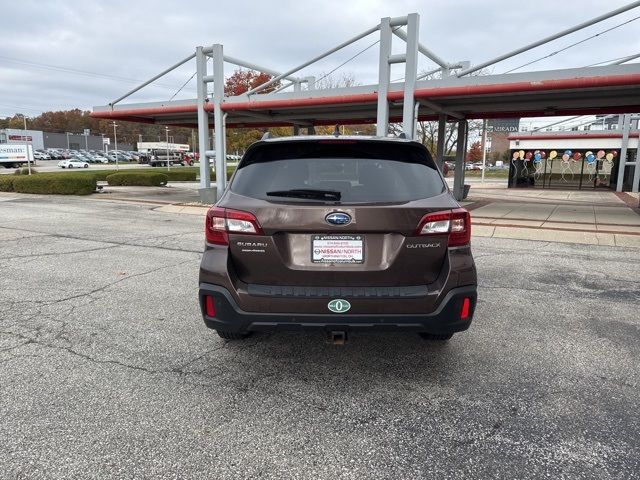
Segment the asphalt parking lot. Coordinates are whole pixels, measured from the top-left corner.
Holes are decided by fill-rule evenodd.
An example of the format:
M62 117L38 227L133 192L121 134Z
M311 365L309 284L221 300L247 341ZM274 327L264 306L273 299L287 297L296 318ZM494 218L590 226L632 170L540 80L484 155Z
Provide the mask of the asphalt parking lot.
M320 335L283 334L254 336L242 343L226 343L202 325L197 303L197 275L203 239L202 217L158 212L155 207L81 198L14 197L2 194L0 208L0 478L386 478L568 478L640 478L640 316L640 259L637 249L488 238L472 239L479 273L479 302L473 326L444 345L430 344L413 335L354 335L346 346L328 345Z

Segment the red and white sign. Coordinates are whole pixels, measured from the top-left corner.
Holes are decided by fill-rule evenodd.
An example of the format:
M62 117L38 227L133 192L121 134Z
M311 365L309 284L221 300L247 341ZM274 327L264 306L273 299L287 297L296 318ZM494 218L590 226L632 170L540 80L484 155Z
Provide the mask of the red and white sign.
M25 141L32 142L33 140L32 136L26 135L28 136L22 135L8 135L8 140L15 141Z

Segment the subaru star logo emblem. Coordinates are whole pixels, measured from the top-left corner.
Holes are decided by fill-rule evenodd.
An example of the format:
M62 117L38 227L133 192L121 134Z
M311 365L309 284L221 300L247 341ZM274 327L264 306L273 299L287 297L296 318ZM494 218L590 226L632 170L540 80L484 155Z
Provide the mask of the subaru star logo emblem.
M350 215L342 212L334 212L329 214L325 218L326 222L332 225L346 225L350 223L352 219Z

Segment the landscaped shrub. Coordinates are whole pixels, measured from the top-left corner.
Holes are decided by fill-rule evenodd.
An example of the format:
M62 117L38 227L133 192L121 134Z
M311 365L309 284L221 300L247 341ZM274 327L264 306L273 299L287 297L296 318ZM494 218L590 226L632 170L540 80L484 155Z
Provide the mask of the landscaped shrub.
M13 176L13 191L21 193L48 194L73 195L87 195L95 192L96 188L96 178L92 175L87 175L80 173L40 173L36 175L25 175Z
M24 168L19 168L15 170L14 174L17 175L28 175L29 173L29 168L27 167L22 167ZM36 168L31 168L31 174L39 173L34 169Z
M196 179L197 171L193 170L181 169L173 169L169 171L163 171L162 173L168 176L169 181L195 181Z
M168 181L168 177L165 173L145 172L139 172L132 171L128 172L123 172L112 174L106 177L107 183L111 186L165 186Z
M148 169L144 168L138 169L129 169L117 170L113 169L105 170L93 170L89 172L82 171L83 173L95 175L98 181L106 181L107 177L113 174L128 173L134 172L141 174L154 174L161 173L167 175L169 181L195 181L199 171L197 168L189 167L185 168L179 167L172 167L170 171L166 168L158 168ZM213 173L211 178L214 178Z
M13 181L15 177L11 175L4 175L0 176L0 192L12 192L13 190Z

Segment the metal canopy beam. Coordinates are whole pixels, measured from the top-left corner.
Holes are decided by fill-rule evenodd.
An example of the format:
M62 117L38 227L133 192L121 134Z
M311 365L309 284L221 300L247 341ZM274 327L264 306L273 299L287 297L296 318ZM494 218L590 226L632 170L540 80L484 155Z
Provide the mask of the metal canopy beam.
M416 81L419 44L419 15L415 13L408 15L407 20L406 50L405 59L405 79L403 105L403 131L406 137L411 139L415 138L415 131L414 110L415 112L414 95Z
M281 75L281 73L269 68L257 65L231 56L225 55L224 58L225 61L241 67L244 67L249 69L266 73L272 76L277 76ZM300 82L305 80L296 77L286 76L283 78L295 82Z
M371 34L379 29L379 24L356 36L349 39L335 47L292 69L284 73L279 75L247 92L246 95L251 95L267 88L277 82L324 58L361 39Z
M618 176L616 186L616 192L622 192L623 186L624 177L626 168L626 160L628 148L630 130L631 116L628 114L624 114L621 119L622 125L622 138L621 149L618 167Z
M519 54L537 47L544 44L580 30L622 13L640 6L640 1L634 1L634 2L584 22L562 31L539 40L497 57L457 73L458 78L464 76Z
M378 85L377 104L377 128L376 132L377 136L385 137L388 133L388 123L389 113L388 94L390 82L390 70L389 57L391 56L392 40L392 36L391 19L387 17L382 19L379 26L380 36Z
M194 53L183 59L172 66L164 70L150 79L140 85L129 91L120 97L110 103L109 105L113 106L134 93L140 90L151 83L184 64L196 57L196 54Z
M418 51L437 64L442 68L454 68L454 65L446 61L422 44L418 42ZM408 42L408 34L401 28L392 30L394 34L406 42Z
M618 65L623 64L629 61L633 60L637 58L640 58L640 53L632 55L631 55L617 61L611 63L608 65Z
M200 196L202 200L213 200L211 192L209 163L205 153L209 148L209 137L208 114L205 110L205 106L207 97L207 83L203 80L207 73L207 66L206 57L203 51L203 46L196 47L197 87L197 114L198 136L200 159Z
M465 115L449 110L445 109L441 106L434 102L424 99L419 99L419 103L433 110L438 113L445 114L446 116L450 116L457 119L463 119Z
M454 176L454 184L453 195L456 200L459 201L463 200L464 196L465 163L468 127L466 120L458 121L457 133L456 158Z
M223 112L221 107L224 96L224 62L223 47L220 43L212 46L214 86L213 104L214 108L215 150L216 193L218 201L223 193L226 186L226 145L225 130Z

